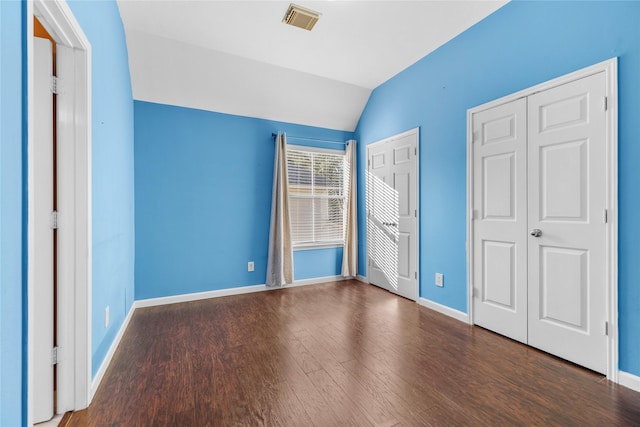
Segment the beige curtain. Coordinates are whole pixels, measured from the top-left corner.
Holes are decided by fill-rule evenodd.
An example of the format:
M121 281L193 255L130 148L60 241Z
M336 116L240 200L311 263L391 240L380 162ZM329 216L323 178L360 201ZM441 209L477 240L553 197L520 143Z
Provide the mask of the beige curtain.
M288 196L288 181L286 151L286 136L282 133L278 133L276 140L272 197L271 217L267 266L266 285L273 287L280 287L293 282L293 257L291 237Z
M345 222L345 240L343 252L342 269L342 276L347 277L355 277L357 273L358 253L357 255L358 245L357 214L357 195L356 144L356 140L351 140L347 142L346 153L346 170L348 171L347 198Z

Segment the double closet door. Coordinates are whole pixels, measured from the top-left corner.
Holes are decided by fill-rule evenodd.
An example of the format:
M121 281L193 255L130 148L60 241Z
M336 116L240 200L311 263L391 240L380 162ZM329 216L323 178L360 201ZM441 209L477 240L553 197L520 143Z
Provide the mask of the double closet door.
M606 204L606 76L602 72L476 113L472 117L473 144L473 323L602 373L606 372L607 354L606 323L607 319Z

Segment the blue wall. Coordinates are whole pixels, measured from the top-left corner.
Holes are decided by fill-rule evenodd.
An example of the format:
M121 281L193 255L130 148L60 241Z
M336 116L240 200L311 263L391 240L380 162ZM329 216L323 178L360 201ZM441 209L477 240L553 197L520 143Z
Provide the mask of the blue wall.
M124 31L116 1L70 1L70 7L92 46L92 280L92 372L95 375L134 300L134 204L133 145L133 104ZM104 328L104 310L108 304L110 308L110 324L108 328Z
M23 413L23 350L23 307L22 240L23 213L22 208L23 194L22 178L23 146L23 104L22 100L23 80L22 46L24 39L23 3L0 1L0 258L0 426L16 426L21 424Z
M272 132L283 131L292 135L343 141L353 137L351 133L144 102L135 101L135 146L136 238L136 299L141 299L214 290L265 283L271 201L274 148ZM341 255L341 249L324 249L295 254L295 279L339 274L340 269L336 267L336 257ZM255 263L255 272L247 272L247 263L252 259ZM317 257L312 260L307 259L313 252Z
M307 250L294 251L294 280L309 279L337 275L341 275L342 264L343 248L339 248Z
M360 141L360 165L365 164L365 145L410 128L420 127L421 240L420 245L421 296L461 311L467 312L466 218L466 112L469 108L613 57L619 57L619 297L620 369L640 376L640 287L636 285L640 272L640 224L637 219L638 208L637 185L640 180L640 128L638 124L640 107L640 2L517 2L509 4L377 88L372 94L356 130L356 139ZM444 273L446 285L442 289L433 285L435 271ZM362 255L358 263L362 273L367 267ZM360 211L360 230L364 230L364 212ZM360 170L359 182L364 183L364 170ZM364 235L360 236L361 247L365 245Z

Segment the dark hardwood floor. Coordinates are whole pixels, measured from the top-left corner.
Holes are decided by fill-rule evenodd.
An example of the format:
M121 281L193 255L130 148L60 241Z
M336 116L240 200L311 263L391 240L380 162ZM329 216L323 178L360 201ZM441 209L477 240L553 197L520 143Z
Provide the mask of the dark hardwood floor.
M589 426L640 425L640 394L605 381L601 376L485 330L459 322L370 285L348 281L212 299L137 310L89 409L72 414L67 426L423 426L570 425Z

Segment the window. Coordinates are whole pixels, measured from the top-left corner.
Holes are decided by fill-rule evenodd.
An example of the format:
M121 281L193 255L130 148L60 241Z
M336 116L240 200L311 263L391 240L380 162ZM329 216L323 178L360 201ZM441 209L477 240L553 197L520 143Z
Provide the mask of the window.
M348 180L346 175L347 171L344 153L305 147L287 149L287 160L289 187L289 206L293 245L297 247L310 247L336 245L344 245L344 222L346 194L345 185Z

